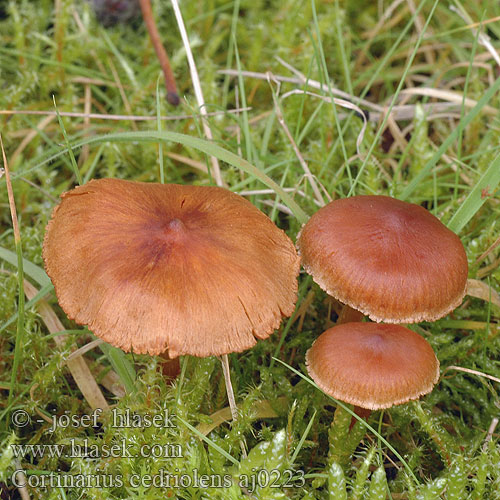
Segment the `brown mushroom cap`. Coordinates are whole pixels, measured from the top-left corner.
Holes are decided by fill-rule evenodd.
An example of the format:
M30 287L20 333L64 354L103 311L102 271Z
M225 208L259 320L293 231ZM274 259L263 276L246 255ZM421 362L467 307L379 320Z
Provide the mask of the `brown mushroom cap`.
M64 194L61 203L55 208L45 234L43 256L47 273L51 277L60 304L70 319L87 326L100 338L127 351L155 354L168 350L170 358L185 354L198 356L219 355L245 350L268 336L279 326L282 317L292 314L296 300L299 260L292 242L271 220L245 199L223 188L143 183L112 179L93 180Z
M399 325L356 322L339 325L329 329L320 336L306 354L307 369L312 378L323 391L339 400L372 410L386 408L415 399L431 391L439 377L439 363L429 343L415 332Z
M304 268L325 291L342 302L368 315L372 320L394 323L406 323L438 319L459 305L465 294L468 269L466 254L460 239L434 216L422 207L385 196L357 196L349 198L336 200L317 211L304 226L298 238L297 244Z

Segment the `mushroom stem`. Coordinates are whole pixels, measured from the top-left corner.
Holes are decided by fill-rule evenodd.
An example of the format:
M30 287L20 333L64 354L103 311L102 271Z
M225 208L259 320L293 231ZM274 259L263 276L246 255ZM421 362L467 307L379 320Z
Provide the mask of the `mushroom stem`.
M238 411L237 406L235 400L234 393L231 381L230 374L230 370L228 356L229 355L225 354L220 357L222 366L226 389L227 394L233 422L235 422L238 418ZM243 459L247 457L246 449L243 441L240 441L240 445L242 452Z
M180 373L180 362L178 357L171 359L166 351L159 355L160 360L160 369L167 382L167 383L171 383L177 378Z
M363 313L353 308L346 304L344 304L336 323L338 325L351 322L361 322L365 316Z
M230 375L230 370L228 356L227 354L223 354L220 358L222 365L223 372L229 404L233 421L236 421L238 418L238 410L236 404L232 385Z
M364 426L357 426L353 428L352 423L352 419L357 420L340 405L335 409L334 417L329 430L329 461L336 462L343 466L349 462L352 455L365 435L365 430ZM358 414L359 407L351 408Z
M353 411L360 417L366 421L372 412L370 409L363 408L358 406L354 406ZM356 423L358 420L354 417L352 417L351 420L349 431L351 431L353 427Z

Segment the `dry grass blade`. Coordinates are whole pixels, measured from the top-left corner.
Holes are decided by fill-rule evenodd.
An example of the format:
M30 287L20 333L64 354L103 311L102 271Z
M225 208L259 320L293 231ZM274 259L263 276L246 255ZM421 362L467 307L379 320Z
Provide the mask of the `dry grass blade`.
M476 263L478 263L485 259L492 251L500 245L500 235L491 246L476 259Z
M109 409L109 406L84 359L81 356L67 361L67 365L75 381L87 402L92 409L100 408L104 410ZM38 311L48 329L52 333L56 333L65 329L57 316L47 302L43 299L38 302ZM32 284L25 280L24 285L26 296L31 300L39 292ZM59 345L65 344L67 340L67 335L59 335L54 337L55 342Z
M166 156L174 160L196 169L204 173L204 174L208 174L208 170L205 164L201 162L185 156L176 153L168 152L167 151Z
M449 9L455 12L467 23L469 23L468 27L469 27L475 36L477 36L478 40L488 51L496 62L499 67L500 65L500 57L494 47L490 41L489 37L477 29L473 25L472 20L466 11L462 9L459 9L452 4ZM480 28L482 23L479 23Z
M349 101L343 99L333 98L333 103L345 108L350 109L357 112L363 121L363 125L358 135L356 143L357 152L360 157L362 157L362 154L360 148L366 129L367 124L367 120L365 112L360 108L356 105ZM307 91L304 91L299 89L295 89L282 95L282 100L290 95L303 94L315 97L332 104L332 98Z
M282 112L274 92L272 94L277 118L287 137L290 142L295 153L301 165L305 175L310 184L316 199L320 206L324 206L325 203L317 184L316 179L312 174L299 149L286 123ZM269 83L273 80L278 85L278 89L277 93L279 94L279 89L280 83L273 79L272 73L268 73ZM298 89L297 92L301 92Z
M157 116L132 115L126 115L106 114L92 113L66 112L60 111L58 115L63 116L80 118L97 119L119 121L157 121ZM57 113L53 111L25 110L0 110L0 115L44 115L57 117ZM164 121L169 121L184 120L196 118L196 115L186 114L181 115L163 116L159 118ZM253 109L250 107L245 107L245 108L205 113L205 116L217 116L229 113L238 113L242 111L247 111Z
M488 265L479 269L477 273L477 278L482 278L486 276L495 270L500 266L500 257L495 260L495 261Z
M16 159L39 133L42 130L53 121L56 116L55 114L47 116L40 121L36 127L31 130L23 139L12 155L11 158L11 164L15 165Z
M212 422L210 423L202 423L197 426L197 428L202 434L207 435L224 422L231 420L231 408L226 407L210 415ZM260 401L257 401L252 408L254 413L251 417L257 419L270 418L276 418L278 415L267 400ZM282 397L277 399L277 404L286 404L286 398Z
M500 383L500 378L495 377L476 370L471 369L452 365L453 366L449 366L443 370L443 376L446 371L451 370L455 370L475 375Z
M113 394L118 398L123 398L126 394L126 390L124 386L116 372L105 367L97 363L92 362L86 358L85 360L89 368L96 376L99 380L100 385L101 385ZM101 377L102 372L106 371L105 375Z
M183 43L185 48L194 89L199 109L202 116L202 122L205 135L208 140L213 140L213 135L206 119L207 112L198 73L191 49L188 36L185 27L179 5L177 0L171 0L177 22ZM213 171L212 173L217 186L223 187L224 183L222 179L218 159L214 156L210 156Z
M477 101L469 98L464 98L462 94L450 91L424 87L416 87L414 88L409 88L401 90L400 95L415 95L426 96L458 104L462 104L466 107L472 108L477 105ZM491 106L486 105L482 108L487 114L497 115L497 110Z
M2 152L3 161L4 167L2 170L2 175L5 174L6 178L7 191L8 195L8 199L11 216L15 242L17 246L20 242L21 238L20 236L19 225L13 191L11 182L10 177L10 173L2 139L0 134L0 144Z
M373 40L380 31L383 28L387 21L394 17L393 15L398 6L404 2L404 0L396 0L391 4L390 4L378 21L375 27L369 31L365 32L361 37L365 39ZM368 52L366 48L364 52Z
M489 286L485 283L479 280L475 279L467 279L467 295L481 299L487 302L490 302L495 305L500 307L500 297L497 291Z
M90 351L102 344L104 342L100 339L95 339L76 350L71 353L66 359L66 363L67 362L74 359L84 355L85 353Z
M266 195L270 195L275 194L275 191L271 189L254 189L256 190L240 191L236 193L242 196L251 196ZM298 188L298 184L296 187L284 188L282 189L286 192L289 192L300 196L304 198L309 200L318 206L322 206L317 201L313 199L309 196L303 191Z
M17 260L18 301L18 305L15 346L10 380L10 384L7 407L10 407L13 399L18 372L19 363L22 357L25 327L24 320L25 309L24 290L23 286L24 276L21 237L19 227L19 223L8 163L4 147L2 136L0 134L0 144L4 168L1 170L1 175L5 174L9 207L12 223Z
M273 79L282 83L290 83L298 85L302 85L306 84L310 87L326 92L330 91L328 85L312 80L308 79L300 73L296 72L302 77L287 77L273 74ZM332 94L338 95L341 98L348 99L375 111L381 112L385 109L381 106L342 91L332 86L331 90ZM268 80L268 73L263 73L248 71L240 71L233 69L226 69L224 70L219 70L218 73L233 76L240 76L264 80ZM291 67L288 64L287 67Z
M367 118L369 121L378 122L385 116L388 110L384 107L366 100L339 90L332 86L332 93L352 102L365 107L369 110L369 115ZM308 79L304 76L301 78L289 77L273 74L273 79L282 83L289 83L299 85L307 85L312 88L325 92L329 92L328 86L317 81ZM454 99L450 102L430 103L423 103L421 105L427 113L434 113L459 110L462 104L462 96L459 100ZM410 120L414 118L415 114L415 105L394 105L391 111L391 116L395 120ZM237 76L240 74L245 77L263 80L267 80L267 73L263 73L248 71L240 71L232 69L226 70L219 70L218 73L233 76ZM474 102L470 100L467 102ZM368 114L364 112L365 116ZM285 63L280 60L284 65Z

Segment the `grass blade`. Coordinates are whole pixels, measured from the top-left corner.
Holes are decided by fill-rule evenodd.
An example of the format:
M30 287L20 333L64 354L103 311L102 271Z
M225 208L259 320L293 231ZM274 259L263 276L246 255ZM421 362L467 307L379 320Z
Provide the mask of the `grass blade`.
M492 98L500 89L500 77L495 80L495 81L484 94L482 97L458 125L450 134L422 169L410 182L400 194L398 198L405 201L421 183L423 179L427 176L443 155L455 140L462 134L464 130L480 112L484 106L486 106Z
M73 151L69 143L68 137L66 131L63 121L56 104L55 97L53 96L54 107L56 111L59 124L61 128L64 138L67 149L70 156L72 168L77 179L79 185L82 185L83 183L82 177L77 165Z
M210 446L221 454L227 459L233 463L234 465L239 466L239 461L237 460L215 443L203 434L197 429L193 426L177 415L176 418L182 422L187 428Z
M51 282L48 276L43 269L24 258L23 257L22 262L24 274L26 274L40 285L44 287L51 285ZM4 260L10 264L17 267L18 266L17 255L13 252L3 247L0 247L0 258Z
M40 289L40 290L33 299L29 300L25 305L25 310L27 310L34 306L50 292L53 290L53 285L50 283ZM0 327L0 333L3 331L18 318L18 312L16 312L6 321Z
M123 351L106 343L104 343L99 346L105 354L124 385L128 393L135 392L136 388L135 384L136 374L134 366L128 359Z
M71 148L77 148L87 144L97 144L105 142L156 142L161 141L170 142L174 142L194 148L209 155L213 155L220 160L240 169L253 176L275 192L291 210L299 222L303 224L310 218L300 207L287 192L286 192L272 179L252 164L233 153L210 141L174 132L166 131L150 131L144 132L141 131L137 132L124 132L101 135L88 138L72 143ZM66 147L60 151L46 158L35 166L30 169L31 170L50 162L60 157L67 151Z
M23 350L22 351L24 336L24 315L25 307L24 284L22 245L16 208L14 196L10 176L10 172L1 135L0 136L0 143L6 180L7 191L13 229L16 252L18 285L18 313L16 331L16 337L10 385L8 397L7 408L11 405L16 387L17 371L22 356Z
M360 417L346 405L340 401L325 393L317 385L314 381L289 365L276 357L276 360L311 385L326 395L330 399L356 419L386 445L390 450L401 462L406 469L408 473L414 480L416 485L419 485L419 481L414 474L409 465L391 444L377 431L362 418Z
M495 190L500 181L500 155L497 155L495 159L481 177L462 204L452 217L448 224L449 229L459 234L465 226L478 211Z

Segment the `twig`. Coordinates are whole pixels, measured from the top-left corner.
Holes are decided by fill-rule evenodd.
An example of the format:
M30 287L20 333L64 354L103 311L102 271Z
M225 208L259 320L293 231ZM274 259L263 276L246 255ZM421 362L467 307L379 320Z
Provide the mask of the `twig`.
M212 140L213 138L211 130L206 119L207 113L198 73L191 49L188 37L183 20L179 5L177 0L171 0L181 37L186 51L186 55L190 69L191 77L199 109L202 116L202 123L205 135L208 140ZM213 171L212 173L215 181L218 186L223 186L224 184L221 175L219 164L217 158L214 156L210 156Z
M170 64L169 58L163 45L155 22L151 6L150 0L139 0L142 13L151 41L153 45L162 69L164 75L167 92L167 101L176 107L180 102L175 80Z
M477 101L469 98L464 98L462 94L453 91L424 87L413 87L411 88L407 88L400 91L400 96L411 95L430 97L451 102L462 105L462 102L465 107L472 108L477 105ZM483 107L484 112L496 116L497 110L491 106L487 105Z
M270 189L257 189L255 190L240 191L237 193L241 196L251 196L268 194L273 195L271 194L276 194L274 190ZM286 192L291 192L300 196L304 198L308 199L318 206L322 206L316 200L312 199L303 191L298 189L297 185L296 187L284 188L282 189Z
M369 109L369 113L363 111L369 121L377 122L384 118L387 112L387 108L341 91L333 87L332 92L333 94ZM460 109L462 102L461 95L459 101L455 99L446 99L452 102L438 103L423 103L421 105L427 113L444 112L451 109ZM306 84L310 87L320 90L324 92L329 92L328 86L313 80L304 80L301 78L287 77L273 74L273 78L277 81L284 83L289 83L297 85L302 85ZM414 118L415 112L415 105L396 105L392 107L391 116L396 120L410 120ZM241 75L245 77L267 80L269 73L263 73L247 71L240 71L232 69L220 70L217 73L233 76ZM490 114L494 108L489 107L485 107ZM472 100L467 100L468 104L472 104ZM340 114L338 118L344 118ZM450 97L449 93L446 97Z
M486 378L496 382L500 383L500 378L495 377L476 370L461 367L457 366L449 366L443 371L443 375L446 371L451 370L456 370Z
M317 81L309 79L297 72L302 77L288 77L272 74L275 80L285 83L290 83L298 85L302 85L306 84L310 87L325 92L329 92L329 88L327 84L322 84ZM361 98L351 95L332 86L332 94L337 95L338 97L351 100L372 110L381 112L385 109L383 107ZM223 70L219 70L218 73L233 76L237 76L241 74L242 76L264 80L267 80L268 72L263 73L248 71L239 71L236 69L227 69Z
M122 121L157 121L157 116L132 115L124 115L106 114L92 113L66 112L60 111L58 115L68 117L85 118ZM57 116L56 111L24 110L0 110L0 115L38 115ZM188 119L192 119L196 117L196 115L184 114L183 115L161 116L160 119L166 121L171 121ZM243 108L206 113L205 116L216 116L227 113L238 113L242 111L247 111L253 109L250 107Z
M258 200L263 204L277 209L281 212L287 215L292 216L294 215L292 211L285 205L281 203L275 203L277 202L273 200L269 200L263 199L265 200Z

